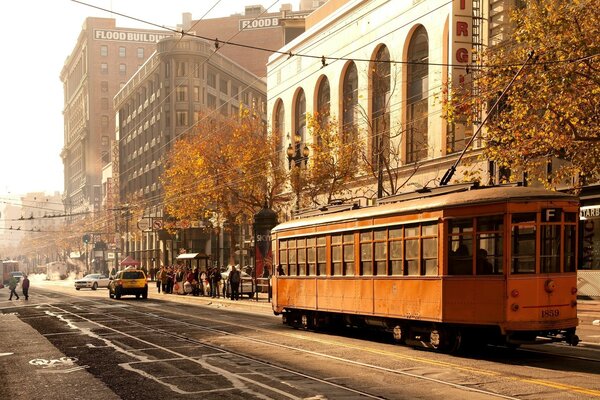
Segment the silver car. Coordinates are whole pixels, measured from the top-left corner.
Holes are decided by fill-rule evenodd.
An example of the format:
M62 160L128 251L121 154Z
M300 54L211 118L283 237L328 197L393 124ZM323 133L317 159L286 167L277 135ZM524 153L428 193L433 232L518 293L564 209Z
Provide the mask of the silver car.
M110 280L107 276L100 274L88 274L82 278L75 280L74 284L76 290L80 290L82 288L91 288L93 291L100 287L108 287Z

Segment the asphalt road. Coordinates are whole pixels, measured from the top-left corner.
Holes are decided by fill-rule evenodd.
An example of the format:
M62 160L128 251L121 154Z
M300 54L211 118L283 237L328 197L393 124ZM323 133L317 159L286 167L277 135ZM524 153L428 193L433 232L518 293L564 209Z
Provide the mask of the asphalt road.
M423 351L394 345L381 336L354 332L317 333L294 330L281 324L281 319L274 316L265 298L258 302L158 294L153 289L147 301L130 298L110 300L105 289L76 292L70 284L42 284L33 286L29 301L0 301L0 399L154 399L361 399L366 398L405 399L481 399L498 398L527 399L600 398L600 328L592 323L600 317L600 302L580 301L582 345L575 348L562 345L548 345L514 351L490 348L480 353L454 356Z

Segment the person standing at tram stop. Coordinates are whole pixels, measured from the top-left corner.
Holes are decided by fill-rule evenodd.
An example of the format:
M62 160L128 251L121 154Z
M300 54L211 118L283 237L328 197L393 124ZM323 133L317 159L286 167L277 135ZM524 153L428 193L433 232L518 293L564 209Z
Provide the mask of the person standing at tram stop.
M10 295L9 300L12 300L13 295L17 296L16 297L16 300L19 300L19 296L16 292L16 290L18 283L17 279L13 276L12 276L9 281L8 286L10 291Z
M28 300L28 291L30 286L30 282L27 275L24 275L23 277L22 284L21 284L23 296L25 297L25 300Z
M240 271L236 269L235 265L233 265L228 277L229 286L231 291L231 300L239 300L239 292L240 280L241 276L240 275Z

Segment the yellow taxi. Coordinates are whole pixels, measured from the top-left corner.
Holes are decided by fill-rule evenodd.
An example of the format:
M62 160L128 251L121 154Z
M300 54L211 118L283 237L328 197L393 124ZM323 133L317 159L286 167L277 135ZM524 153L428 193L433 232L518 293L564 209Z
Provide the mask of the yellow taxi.
M112 298L120 299L122 295L134 295L138 298L146 299L148 295L148 288L146 275L142 269L127 268L126 269L119 271L111 280L108 287L109 291L109 297Z

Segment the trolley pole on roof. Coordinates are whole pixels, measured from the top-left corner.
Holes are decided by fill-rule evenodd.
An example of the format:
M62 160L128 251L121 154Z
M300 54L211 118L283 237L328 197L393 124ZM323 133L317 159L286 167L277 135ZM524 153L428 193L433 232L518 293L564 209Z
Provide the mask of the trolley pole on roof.
M527 58L516 73L511 80L503 90L490 109L482 122L476 131L471 137L455 162L446 172L440 181L440 186L444 186L448 184L456 170L464 155L480 132L494 110L495 110L502 99L506 94L524 68L533 57L534 55L534 50L529 50Z

